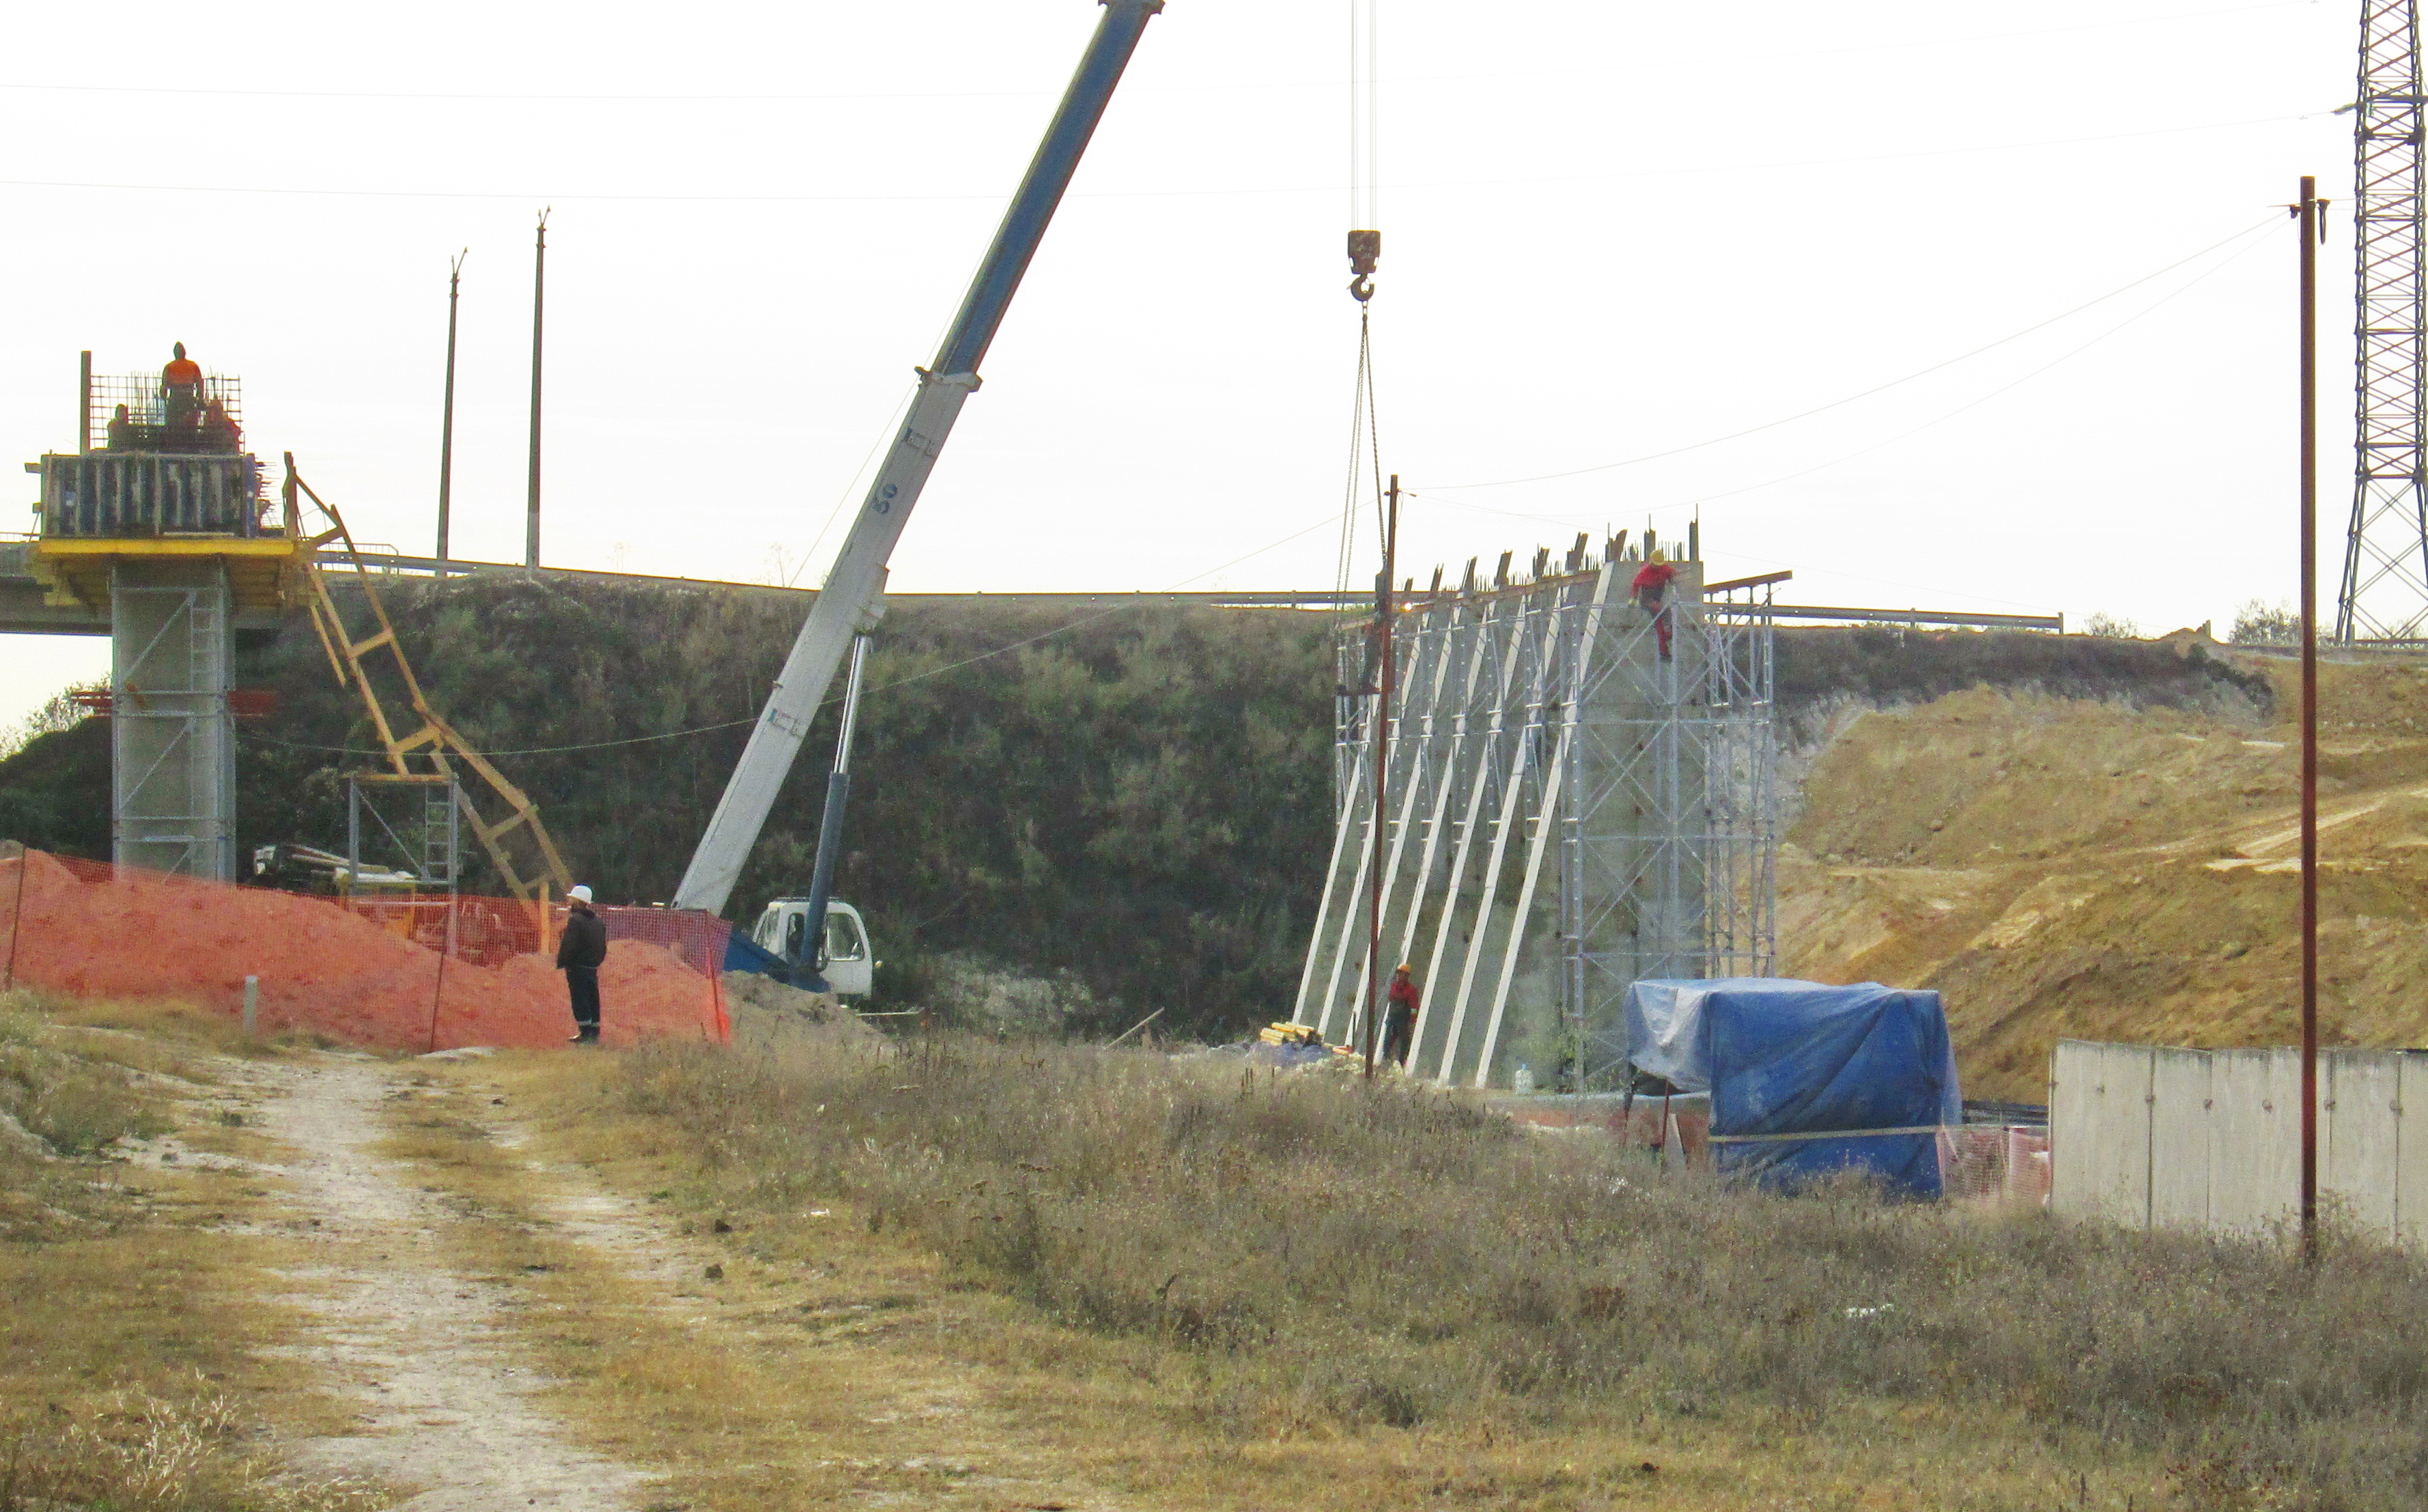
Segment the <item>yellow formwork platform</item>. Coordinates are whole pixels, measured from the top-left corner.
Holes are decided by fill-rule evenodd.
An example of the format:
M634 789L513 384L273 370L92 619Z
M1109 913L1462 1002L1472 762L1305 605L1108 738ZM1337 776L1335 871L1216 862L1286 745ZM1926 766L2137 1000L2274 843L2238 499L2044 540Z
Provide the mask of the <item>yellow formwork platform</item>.
M214 558L224 561L237 610L281 610L300 604L308 591L303 577L308 544L301 539L282 535L257 538L221 537L167 537L115 539L48 537L33 542L28 562L33 574L45 589L45 603L57 607L82 606L101 613L108 610L113 569L122 561L156 562Z

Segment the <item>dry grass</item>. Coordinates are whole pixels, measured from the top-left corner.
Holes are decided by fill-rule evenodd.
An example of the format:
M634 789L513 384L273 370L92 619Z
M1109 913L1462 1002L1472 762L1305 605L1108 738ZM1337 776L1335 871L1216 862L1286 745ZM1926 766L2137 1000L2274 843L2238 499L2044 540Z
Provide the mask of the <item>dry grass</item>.
M176 1148L241 1158L263 1153L227 1097L205 1084L211 1034L181 1031L176 1016L154 1009L85 1011L20 993L0 1000L0 1106L28 1136L0 1139L0 1512L84 1508L136 1512L303 1512L386 1504L387 1498L364 1486L284 1479L259 1439L265 1422L323 1433L337 1426L334 1407L308 1390L301 1368L271 1356L295 1324L269 1265L287 1258L275 1242L232 1229L267 1216L269 1192L241 1171L130 1160L125 1143L172 1133ZM150 1030L100 1032L57 1021L62 1010L84 1022L143 1023Z
M788 1215L843 1198L870 1233L901 1231L973 1283L1003 1289L1084 1335L1133 1344L1163 1407L1235 1446L1383 1430L1459 1438L1599 1433L1617 1423L1669 1435L1714 1421L1838 1449L1884 1422L1934 1423L1947 1464L1965 1459L1954 1441L1997 1445L2026 1477L2070 1464L2095 1488L2201 1506L2413 1507L2428 1499L2428 1279L2412 1260L2350 1243L2307 1271L2269 1247L2117 1233L1884 1203L1859 1188L1788 1199L1662 1177L1619 1154L1529 1139L1449 1099L1243 1070L1238 1064L941 1038L890 1063L830 1053L653 1051L627 1062L627 1106L681 1130L697 1157L694 1200L783 1232Z
M0 1422L0 1512L64 1512L71 1508L110 1512L375 1512L394 1501L379 1487L349 1481L304 1481L284 1475L276 1461L247 1442L242 1421L225 1398L205 1388L171 1401L143 1391L124 1391L72 1411L58 1406L17 1423Z
M553 1384L547 1399L590 1448L668 1474L660 1500L712 1512L879 1503L1009 1509L1061 1505L1327 1512L1448 1505L1567 1512L1636 1505L1776 1512L1784 1507L2041 1509L2083 1494L2116 1509L2162 1472L2128 1452L2070 1460L2005 1409L1854 1402L1823 1428L1759 1403L1709 1401L1689 1417L1625 1397L1399 1426L1309 1419L1248 1433L1206 1414L1208 1354L1160 1336L1074 1328L941 1257L899 1222L869 1232L868 1208L835 1197L787 1208L731 1205L732 1189L701 1166L699 1139L662 1114L634 1111L617 1056L513 1055L440 1071L456 1097L390 1105L408 1140L430 1152L420 1176L451 1193L453 1264L467 1275L513 1286L522 1341ZM607 1238L566 1215L598 1210L596 1182L635 1199ZM850 1039L811 1033L794 1047L821 1060L852 1053ZM503 1116L518 1122L523 1142L498 1141L476 1125Z

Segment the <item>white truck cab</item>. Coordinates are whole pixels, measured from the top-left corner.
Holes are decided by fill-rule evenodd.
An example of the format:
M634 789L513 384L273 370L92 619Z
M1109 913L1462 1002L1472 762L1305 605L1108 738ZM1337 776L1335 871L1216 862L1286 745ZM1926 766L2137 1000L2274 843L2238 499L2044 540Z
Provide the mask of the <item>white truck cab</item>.
M821 948L813 959L808 935L809 898L777 898L768 903L752 934L752 940L763 950L782 957L791 967L810 967L824 975L830 990L840 996L865 996L871 992L874 963L864 921L853 904L829 899Z

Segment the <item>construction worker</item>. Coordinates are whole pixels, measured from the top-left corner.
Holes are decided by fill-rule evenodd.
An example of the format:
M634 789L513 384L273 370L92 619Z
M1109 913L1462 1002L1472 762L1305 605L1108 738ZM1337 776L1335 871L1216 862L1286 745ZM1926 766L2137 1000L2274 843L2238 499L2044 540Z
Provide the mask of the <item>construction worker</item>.
M163 398L166 423L172 429L188 428L195 424L203 410L204 373L199 365L190 360L182 342L174 343L172 360L163 366L159 393Z
M118 403L106 428L106 446L111 450L125 449L131 446L133 438L133 426L127 403Z
M601 1010L598 973L606 957L607 938L604 923L591 908L592 891L587 886L575 886L567 893L568 913L557 953L556 966L565 972L577 1030L573 1039L587 1045L599 1039Z
M1419 990L1413 982L1410 965L1403 963L1394 970L1388 988L1382 1058L1403 1068L1412 1048L1415 1022L1419 1006Z
M1631 590L1636 603L1651 619L1657 637L1659 658L1665 661L1671 659L1672 631L1671 614L1665 603L1667 591L1679 570L1667 561L1665 551L1655 548L1632 581Z
M237 452L241 450L241 431L219 398L213 398L207 401L200 422L200 429L207 444L215 451Z

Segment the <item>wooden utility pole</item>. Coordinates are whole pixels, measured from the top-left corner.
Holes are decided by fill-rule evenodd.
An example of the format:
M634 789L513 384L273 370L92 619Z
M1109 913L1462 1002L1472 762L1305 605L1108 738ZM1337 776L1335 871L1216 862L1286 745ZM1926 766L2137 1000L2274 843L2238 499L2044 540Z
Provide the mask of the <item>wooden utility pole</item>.
M2300 467L2301 761L2300 793L2301 1072L2300 1231L2305 1260L2315 1260L2318 1249L2318 915L2316 503L2316 275L2317 249L2323 233L2322 203L2316 198L2316 178L2304 176L2296 207L2300 235L2299 463Z
M468 248L451 262L451 269L442 426L442 437L435 542L435 577L445 577L449 560L451 476L451 445L454 404L457 347L457 320L461 263L468 253Z
M541 477L543 317L545 274L546 227L549 211L544 209L538 219L535 249L527 497L526 567L535 567L539 564Z
M1386 821L1386 775L1392 696L1394 689L1393 585L1396 567L1396 535L1400 487L1397 475L1390 475L1384 541L1384 564L1377 593L1376 635L1379 644L1378 691L1370 735L1374 753L1372 849L1370 868L1369 929L1369 956L1363 1037L1364 1075L1370 1080L1375 1066L1378 997L1381 980L1382 903Z

